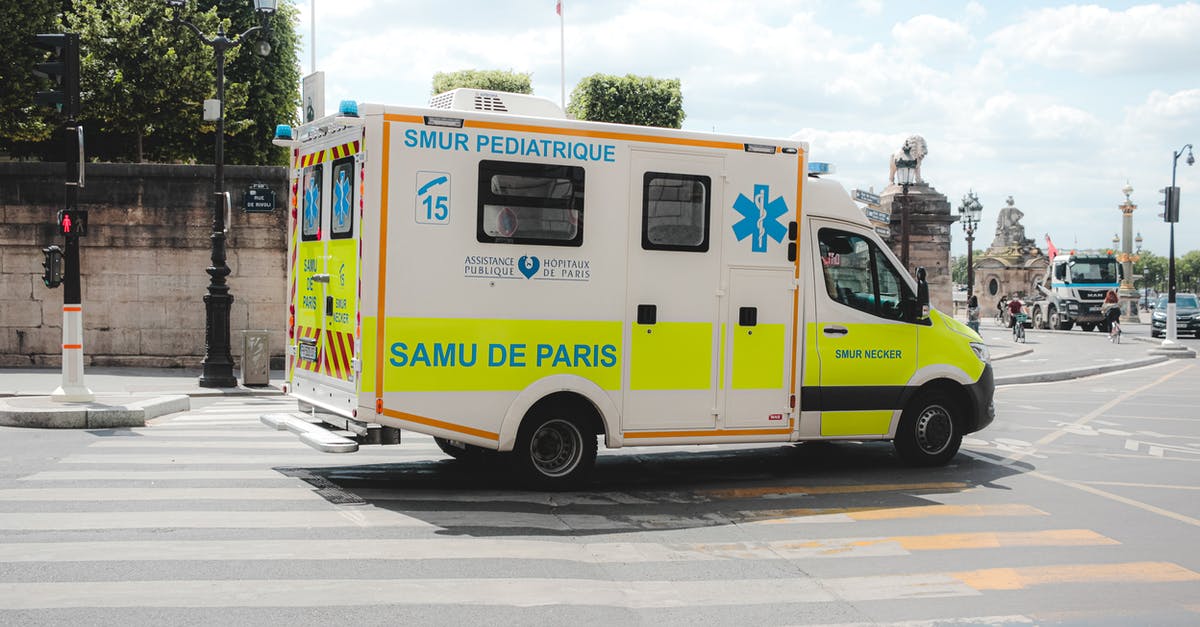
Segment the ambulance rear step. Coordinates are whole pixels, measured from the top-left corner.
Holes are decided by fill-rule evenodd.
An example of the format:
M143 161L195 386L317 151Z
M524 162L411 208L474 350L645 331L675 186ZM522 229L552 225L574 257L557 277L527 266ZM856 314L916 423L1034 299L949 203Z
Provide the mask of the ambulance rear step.
M358 421L330 414L315 413L310 415L295 413L262 414L259 419L263 424L276 430L287 430L297 435L301 441L319 451L330 453L352 453L358 450L360 444L392 445L400 443L400 431L396 428Z

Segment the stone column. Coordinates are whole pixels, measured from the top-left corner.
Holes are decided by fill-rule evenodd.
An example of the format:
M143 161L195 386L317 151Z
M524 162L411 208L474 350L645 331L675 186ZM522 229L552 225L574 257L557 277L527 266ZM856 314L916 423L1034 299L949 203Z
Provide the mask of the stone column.
M902 245L903 220L906 206L911 220L909 235L909 267L905 269L914 277L919 266L926 269L931 305L944 313L953 314L953 288L950 259L950 239L951 225L960 218L951 212L951 205L946 197L924 181L909 186L905 195L901 185L891 184L881 193L881 207L890 210L891 218L890 224L892 236L886 241L898 258L903 258Z
M1137 207L1130 199L1133 188L1127 183L1122 190L1125 195L1125 202L1118 207L1122 214L1122 235L1121 252L1117 257L1122 266L1122 279L1119 285L1118 294L1120 300L1121 322L1141 323L1138 308L1138 300L1139 296L1132 279L1134 257L1132 252L1133 238L1132 216Z

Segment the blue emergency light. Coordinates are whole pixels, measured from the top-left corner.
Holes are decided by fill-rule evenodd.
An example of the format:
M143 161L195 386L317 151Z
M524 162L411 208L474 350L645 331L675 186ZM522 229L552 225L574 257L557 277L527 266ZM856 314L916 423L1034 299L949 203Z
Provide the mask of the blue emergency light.
M276 126L275 135L275 139L280 140L289 140L293 139L292 126L285 124L280 124Z
M817 162L813 161L808 163L808 173L812 175L834 174L835 168L833 164L826 162Z
M342 100L339 104L339 115L349 117L358 117L358 109L356 101L350 100Z

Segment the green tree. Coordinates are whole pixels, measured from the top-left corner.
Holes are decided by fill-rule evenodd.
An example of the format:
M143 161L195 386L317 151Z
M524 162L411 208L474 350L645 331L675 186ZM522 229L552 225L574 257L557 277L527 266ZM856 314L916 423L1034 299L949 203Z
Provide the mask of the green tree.
M1149 288L1158 291L1165 289L1167 270L1167 258L1159 256L1148 250L1144 250L1139 254L1139 258L1134 264L1133 269L1134 275L1141 275L1141 279L1135 287L1142 289Z
M597 73L582 79L572 92L566 111L577 119L672 128L680 128L685 116L682 105L681 83L679 79L659 79L629 75L622 77Z
M952 258L952 283L959 284L965 285L967 281L967 259L965 255L957 256Z
M1177 291L1196 292L1200 292L1200 251L1195 250L1187 253L1181 256L1176 259L1176 283Z
M62 32L58 13L62 0L6 0L0 7L0 51L0 123L0 151L20 155L38 146L30 144L48 139L51 130L57 122L57 115L51 109L34 105L33 96L35 91L49 88L47 83L32 73L35 64L44 58L43 51L32 47L32 35L39 33Z
M197 138L201 127L201 103L213 91L215 66L211 51L183 27L173 28L165 4L154 0L75 0L67 20L69 29L81 34L81 81L83 96L83 122L89 133L89 156L118 161L183 161L195 159ZM215 10L204 12L190 11L187 17L207 33L216 32L218 21ZM227 100L234 101L240 90L234 89ZM235 49L226 58L237 58Z
M432 83L432 95L440 94L458 88L470 88L524 94L532 94L531 74L499 70L463 70L454 72L439 72L434 75Z
M237 103L231 100L225 111L226 127L225 158L228 163L265 165L269 164L286 165L289 157L287 149L271 145L276 124L296 125L298 121L300 71L298 61L297 8L290 2L280 2L276 13L268 19L269 32L254 33L241 48L249 48L226 65L226 86L236 86L240 93ZM233 32L241 33L259 24L251 3L240 0L206 0L198 3L199 8L216 7L219 15L230 17ZM259 41L269 41L270 51L266 56L252 53ZM214 127L210 129L205 146L211 146Z

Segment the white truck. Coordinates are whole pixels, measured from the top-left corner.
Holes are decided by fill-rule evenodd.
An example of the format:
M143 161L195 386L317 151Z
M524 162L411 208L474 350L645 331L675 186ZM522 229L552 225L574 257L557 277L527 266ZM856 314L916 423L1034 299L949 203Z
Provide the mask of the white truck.
M363 443L398 444L401 429L431 435L449 455L466 461L501 452L532 485L551 488L577 485L597 456L597 437L609 448L677 444L795 442L809 440L891 440L902 459L917 465L943 464L956 454L963 435L986 427L994 417L992 369L981 337L951 317L929 309L926 284L909 276L839 184L809 175L808 145L801 142L569 120L548 100L515 94L457 90L422 108L363 104L295 129L281 128L276 141L292 150L288 263L287 389L305 411L263 416L266 425L292 431L320 451L353 452Z
M1118 289L1120 265L1111 251L1072 251L1054 255L1044 275L1035 285L1039 296L1028 305L1034 328L1046 329L1069 330L1075 325L1086 331L1105 327L1103 305L1106 292Z

